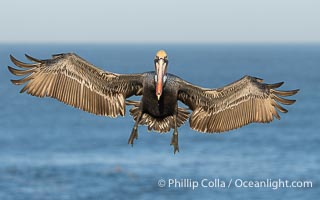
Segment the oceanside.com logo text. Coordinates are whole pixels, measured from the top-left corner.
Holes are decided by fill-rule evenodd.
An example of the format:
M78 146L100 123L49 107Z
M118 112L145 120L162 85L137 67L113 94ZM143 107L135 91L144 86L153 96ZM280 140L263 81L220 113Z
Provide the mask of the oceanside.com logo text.
M270 188L274 190L281 188L312 188L313 184L311 180L292 180L276 179L254 180L234 179L224 180L217 178L212 179L204 178L200 180L196 180L187 178L178 179L172 178L167 179L158 179L158 186L162 188L189 188L193 190L200 188Z

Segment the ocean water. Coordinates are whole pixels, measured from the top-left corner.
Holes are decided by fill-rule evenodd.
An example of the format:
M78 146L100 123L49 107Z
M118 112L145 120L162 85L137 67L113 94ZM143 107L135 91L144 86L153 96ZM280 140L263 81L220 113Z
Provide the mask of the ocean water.
M320 195L320 136L319 132L320 106L320 45L166 45L65 45L0 44L0 200L36 200L129 199L220 199L317 199ZM134 123L130 115L114 119L92 115L66 105L53 99L46 98L42 99L19 93L21 87L9 83L15 77L8 72L7 66L12 64L9 59L10 54L25 62L24 53L39 58L48 58L53 54L64 52L74 52L103 69L118 73L135 73L153 70L153 58L156 51L163 48L167 51L169 59L169 72L177 75L190 82L204 87L217 88L234 81L245 75L250 75L262 78L268 83L285 82L281 89L287 90L300 88L300 92L292 98L298 101L294 104L286 107L290 112L281 115L281 119L268 124L253 124L222 134L201 134L190 129L187 123L179 129L179 138L180 152L174 155L173 148L169 145L172 133L162 135L147 131L145 127L139 127L139 138L132 147L126 143ZM269 182L269 185L250 187L247 181ZM281 184L286 181L291 185L299 186L306 181L313 184L305 187L285 187Z

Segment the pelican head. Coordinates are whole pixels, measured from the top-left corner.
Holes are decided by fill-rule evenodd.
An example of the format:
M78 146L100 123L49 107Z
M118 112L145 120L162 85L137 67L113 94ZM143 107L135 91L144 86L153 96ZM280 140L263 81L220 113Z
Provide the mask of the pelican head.
M155 70L156 76L155 74L156 91L156 95L159 101L162 94L163 86L166 81L167 77L167 69L168 61L166 52L163 50L159 50L156 54L154 61L155 66Z

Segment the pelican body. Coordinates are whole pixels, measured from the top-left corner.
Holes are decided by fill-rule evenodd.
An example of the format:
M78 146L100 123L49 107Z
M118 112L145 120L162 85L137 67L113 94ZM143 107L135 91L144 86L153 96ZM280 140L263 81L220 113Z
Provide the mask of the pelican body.
M158 96L154 95L157 93L153 84L149 84L155 81L153 80L156 75L156 73L152 72L145 74L145 79L143 85L143 94L141 102L142 102L142 112L147 113L154 117L161 118L162 118L173 115L177 106L177 93L178 89L176 85L174 83L174 76L170 74L167 74L167 79L165 83L162 88L162 94Z
M174 153L179 152L178 137L178 128L188 119L191 128L199 132L212 133L218 133L238 128L253 122L265 123L270 122L275 118L280 119L279 111L284 113L288 111L277 103L288 105L293 104L295 100L286 99L282 97L296 94L300 90L281 91L275 89L281 86L283 82L272 84L265 84L262 79L249 76L245 76L239 80L221 88L215 89L203 88L192 84L174 75L167 73L168 59L165 50L159 50L154 59L155 71L138 74L118 74L101 70L75 54L71 53L53 55L52 59L41 60L25 55L33 63L29 64L24 63L10 56L12 62L23 70L16 69L9 66L9 71L18 76L28 75L20 80L12 80L13 84L20 85L25 84L21 91L37 97L51 97L72 106L97 115L116 117L120 115L124 116L126 105L132 106L130 113L134 119L135 123L128 141L133 146L134 140L138 138L138 125L145 125L151 130L162 133L166 133L173 129L171 144L174 148ZM127 99L133 95L142 96L141 101L134 101ZM187 108L178 107L178 100L185 104Z

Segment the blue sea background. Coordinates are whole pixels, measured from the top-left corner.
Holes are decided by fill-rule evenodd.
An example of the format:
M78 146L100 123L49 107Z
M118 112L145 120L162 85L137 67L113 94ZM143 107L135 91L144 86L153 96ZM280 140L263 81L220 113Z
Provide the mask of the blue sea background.
M180 45L168 44L143 45L133 44L129 45L51 44L0 44L0 196L0 200L33 200L132 199L236 199L317 199L320 195L320 138L319 134L320 105L320 44L238 44ZM254 124L222 134L201 134L190 129L187 123L179 129L180 152L174 155L172 146L169 145L172 133L162 134L147 132L146 127L139 127L139 138L131 148L127 141L134 123L127 110L127 116L115 119L93 115L66 105L54 99L44 98L42 99L19 93L21 87L10 84L10 79L17 78L8 72L7 65L13 66L9 58L10 53L22 61L27 61L24 57L25 53L38 58L48 58L53 54L65 52L74 52L102 69L118 73L136 73L153 70L153 58L157 50L162 48L167 51L169 59L169 72L200 86L214 88L220 87L239 79L246 74L262 78L268 83L285 82L281 90L301 89L299 93L290 99L298 100L295 104L286 107L290 112L281 115L281 119L268 124ZM285 180L312 181L312 188L238 188L233 185L229 188L217 187L210 188L168 187L168 179L200 181L204 179L227 181L239 179L246 180ZM167 185L162 188L157 185L160 179L167 181Z

